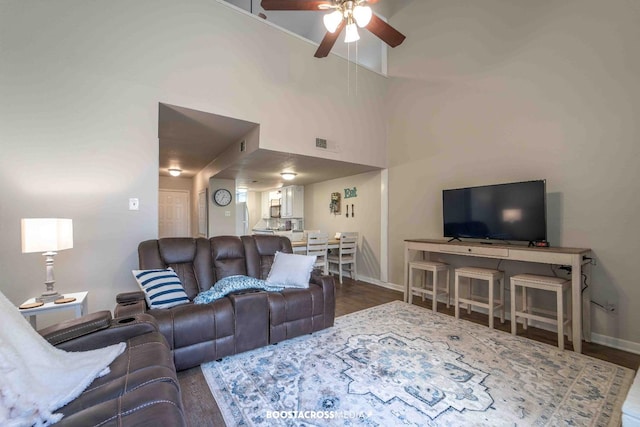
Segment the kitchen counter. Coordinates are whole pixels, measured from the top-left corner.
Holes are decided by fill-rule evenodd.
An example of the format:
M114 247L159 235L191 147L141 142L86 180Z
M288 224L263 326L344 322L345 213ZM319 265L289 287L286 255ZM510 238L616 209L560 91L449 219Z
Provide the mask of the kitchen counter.
M283 230L263 229L254 228L252 231L253 234L262 234L283 236L289 238L293 242L303 241L303 231L295 231L291 230L287 231Z

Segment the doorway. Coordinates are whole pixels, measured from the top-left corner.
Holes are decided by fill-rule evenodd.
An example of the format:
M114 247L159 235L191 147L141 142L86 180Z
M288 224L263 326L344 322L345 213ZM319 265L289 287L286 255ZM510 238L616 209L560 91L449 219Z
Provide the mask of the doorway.
M185 190L170 190L160 189L158 202L159 222L159 238L170 237L190 237L190 192Z

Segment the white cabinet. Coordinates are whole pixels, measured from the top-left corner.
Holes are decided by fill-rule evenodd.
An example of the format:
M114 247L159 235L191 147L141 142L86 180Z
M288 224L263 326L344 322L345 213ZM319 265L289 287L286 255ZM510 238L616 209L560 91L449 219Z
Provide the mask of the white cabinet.
M281 218L304 218L304 186L288 186L281 188Z
M261 193L262 219L271 219L271 206L276 206L281 204L281 196L280 191L274 190L272 191L265 191Z

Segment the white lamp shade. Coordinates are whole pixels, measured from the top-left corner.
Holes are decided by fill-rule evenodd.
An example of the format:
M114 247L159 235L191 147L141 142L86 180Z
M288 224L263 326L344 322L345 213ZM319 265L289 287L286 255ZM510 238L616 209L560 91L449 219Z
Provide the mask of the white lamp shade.
M182 170L178 168L172 168L168 169L170 175L174 177L179 177L182 171Z
M22 247L22 253L41 252L53 252L71 248L73 247L73 228L71 219L47 218L22 218L21 223Z
M334 33L341 22L343 18L342 13L338 10L334 11L334 12L324 15L323 20L324 24L326 28L329 32Z
M356 41L360 39L360 37L358 33L356 24L355 23L351 23L346 26L345 43L348 43Z
M358 26L362 28L369 24L372 16L372 12L371 7L358 5L353 10L353 16Z

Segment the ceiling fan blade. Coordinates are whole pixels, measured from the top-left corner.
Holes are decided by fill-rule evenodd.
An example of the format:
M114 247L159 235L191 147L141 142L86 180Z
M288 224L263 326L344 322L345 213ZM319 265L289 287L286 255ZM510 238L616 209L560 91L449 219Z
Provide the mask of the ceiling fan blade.
M391 47L395 47L399 45L404 41L406 37L401 33L381 19L377 15L373 14L370 22L366 27L367 29Z
M326 33L317 50L314 56L317 58L323 58L327 56L331 50L346 24L344 19L339 25L334 33L328 32Z
M331 1L323 0L315 1L317 0L261 0L261 7L266 10L309 10L318 11L320 5L332 5Z

